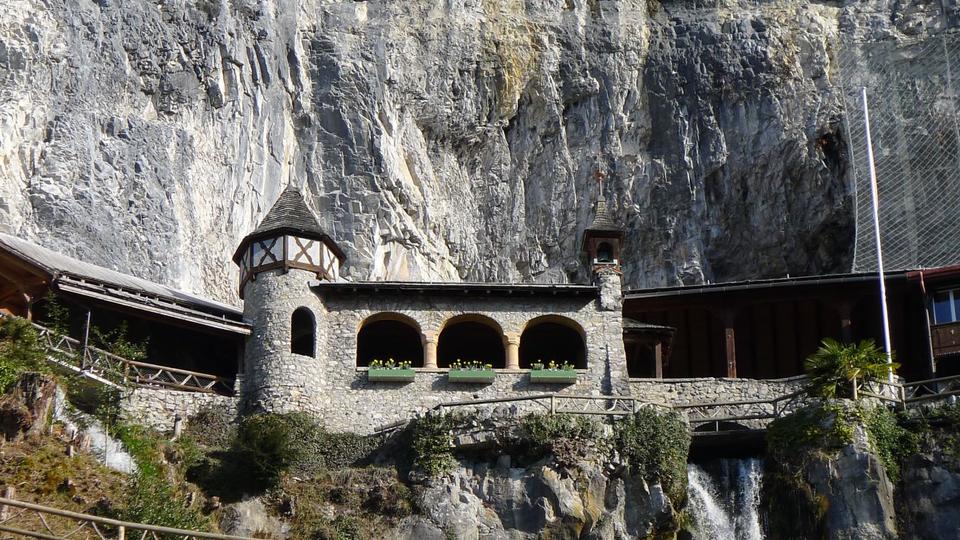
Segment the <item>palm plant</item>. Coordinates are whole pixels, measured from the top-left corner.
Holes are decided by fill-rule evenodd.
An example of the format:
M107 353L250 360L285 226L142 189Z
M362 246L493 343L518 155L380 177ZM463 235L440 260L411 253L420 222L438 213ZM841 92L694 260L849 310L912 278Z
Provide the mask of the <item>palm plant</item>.
M858 343L845 345L830 338L823 340L819 349L805 360L804 366L809 379L808 392L812 395L826 398L853 397L853 385L857 382L868 383L886 378L889 372L900 367L897 363L888 364L885 352L877 346L873 340L863 340Z

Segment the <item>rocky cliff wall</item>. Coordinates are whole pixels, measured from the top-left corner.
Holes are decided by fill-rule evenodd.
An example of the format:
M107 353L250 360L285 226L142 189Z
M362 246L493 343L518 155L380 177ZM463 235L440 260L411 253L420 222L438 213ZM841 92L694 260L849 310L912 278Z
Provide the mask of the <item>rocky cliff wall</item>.
M613 213L629 231L624 263L628 287L847 270L850 266L853 219L838 86L837 41L841 34L861 39L915 35L938 27L940 3L929 0L824 1L476 0L394 2L386 0L128 0L5 0L0 21L0 228L81 258L235 303L236 272L228 260L239 239L253 228L288 182L304 186L315 208L349 255L348 274L354 279L553 281L585 280L578 253L580 233L591 218L595 168L605 168Z

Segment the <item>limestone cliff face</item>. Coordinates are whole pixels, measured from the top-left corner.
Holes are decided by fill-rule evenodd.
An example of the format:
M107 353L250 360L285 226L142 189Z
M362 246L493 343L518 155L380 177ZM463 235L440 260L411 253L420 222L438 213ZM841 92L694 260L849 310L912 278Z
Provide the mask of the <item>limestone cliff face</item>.
M597 166L606 169L612 209L629 233L624 262L627 287L844 270L851 264L852 208L837 86L836 40L841 32L863 38L923 32L938 22L938 2L878 0L864 2L589 0L457 0L453 1L255 0L5 0L0 19L0 228L94 262L233 302L236 272L228 258L241 237L253 228L288 182L300 185L349 256L348 274L352 279L585 281L579 258L579 236L591 217Z

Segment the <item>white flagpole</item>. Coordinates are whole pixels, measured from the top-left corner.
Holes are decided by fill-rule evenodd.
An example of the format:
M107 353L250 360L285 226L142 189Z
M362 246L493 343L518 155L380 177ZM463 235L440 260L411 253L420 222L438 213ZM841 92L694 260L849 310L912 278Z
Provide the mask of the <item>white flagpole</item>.
M861 88L861 94L865 128L867 159L871 184L873 219L880 287L885 351L888 364L892 364L892 351L890 335L888 310L886 292L884 268L882 254L878 204L878 189L872 144L866 86ZM888 382L893 382L893 372L892 367L888 371Z

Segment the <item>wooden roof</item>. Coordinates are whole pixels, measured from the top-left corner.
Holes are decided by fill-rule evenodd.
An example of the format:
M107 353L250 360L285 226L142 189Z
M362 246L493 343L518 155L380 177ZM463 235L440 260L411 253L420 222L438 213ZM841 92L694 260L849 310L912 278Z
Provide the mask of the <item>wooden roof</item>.
M193 323L241 334L250 334L249 326L242 321L242 309L201 297L187 292L72 258L22 239L0 233L0 295L10 295L9 289L21 289L26 285L31 286L37 296L42 295L48 287L146 313L174 318L183 322Z

